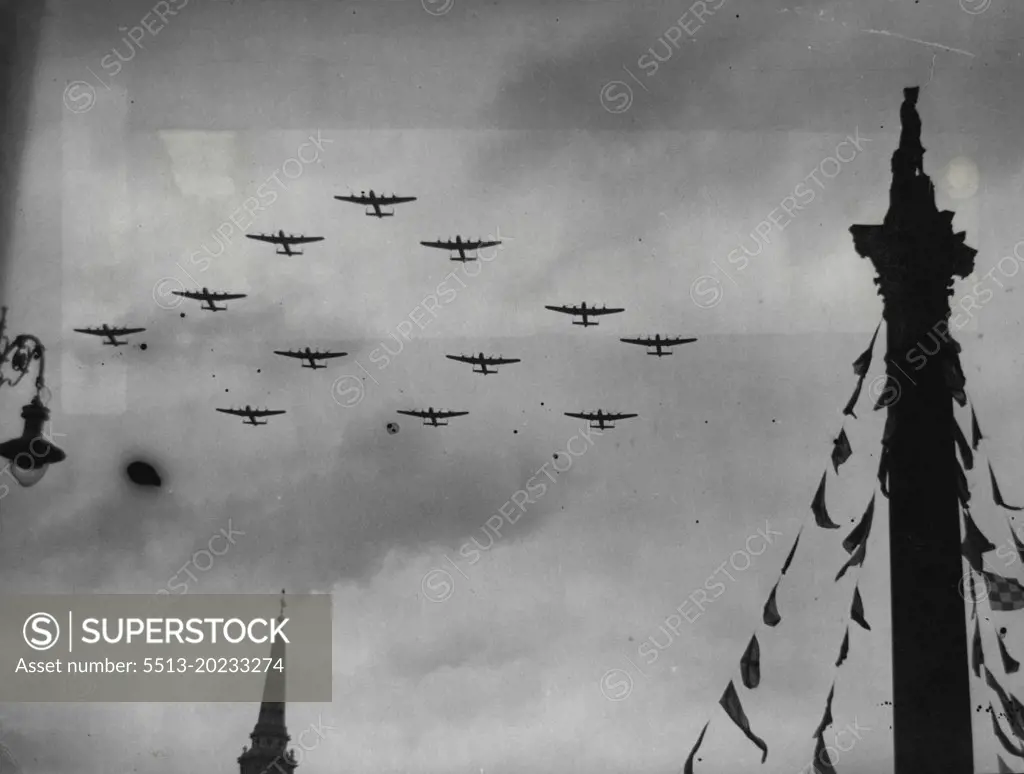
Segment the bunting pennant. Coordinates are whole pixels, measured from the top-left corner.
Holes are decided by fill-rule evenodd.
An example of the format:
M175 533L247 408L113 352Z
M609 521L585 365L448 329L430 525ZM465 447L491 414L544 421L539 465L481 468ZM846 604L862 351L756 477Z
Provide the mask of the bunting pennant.
M852 394L843 410L844 416L852 416L856 419L857 417L855 413L854 408L859 398L864 382L864 378L863 376L858 379Z
M983 554L996 549L995 545L990 542L975 524L968 509L964 508L965 535L962 545L962 555L969 560L970 565L976 572L983 573Z
M886 421L883 428L882 444L885 446L889 445L894 435L896 420L894 413L887 414Z
M954 349L945 349L943 363L943 373L945 382L953 397L961 407L965 406L967 401L964 390L965 384L965 377L962 371L959 357Z
M762 765L767 758L768 750L766 743L752 732L750 726L735 689L733 681L730 681L720 700L720 704L733 721L747 737L750 741L762 751Z
M993 572L982 571L987 582L988 590L988 597L992 611L1010 611L1024 609L1024 586L1014 579L1003 577Z
M973 470L973 454L964 434L955 418L953 420L954 438L963 463L963 467L967 470Z
M813 762L813 766L814 774L836 774L830 755L824 742L823 736L819 734L817 737Z
M976 415L974 407L972 402L971 411L972 437L972 449L977 452L980 442L984 437L981 431Z
M883 445L881 453L877 475L880 485L880 489L884 497L889 497L888 483L889 461L889 451L887 446Z
M833 683L827 698L825 710L822 718L812 737L821 736L826 728L833 723L832 708L832 704L835 684Z
M836 474L838 474L838 468L849 459L852 454L852 447L843 427L838 435L833 441L833 449L831 455L831 460Z
M684 765L684 774L694 774L693 765L693 760L702 743L708 726L711 721L707 721L700 734L696 743L692 749Z
M838 529L839 525L832 522L829 517L825 500L825 492L827 469L822 477L818 488L811 505L811 509L815 516L817 526L828 529Z
M1005 734L999 724L993 705L990 702L989 711L992 718L994 733L1006 751L1011 754L1018 757L1024 758L1024 750L1016 746Z
M997 756L998 774L1014 774L1007 764L1004 762L1000 756Z
M1017 511L1024 511L1024 507L1008 505L1003 499L990 461L987 466L989 470L994 502L997 506L1002 507L1008 510Z
M886 408L896 403L903 392L898 380L887 374L885 377L885 385L879 395L873 408L876 411Z
M855 587L854 595L850 613L851 619L867 630L871 629L870 625L866 622L864 615L864 609L862 599L859 591L859 587Z
M841 646L839 655L835 665L837 668L841 666L848 656L849 648L849 630L847 626Z
M770 627L775 627L781 621L781 617L778 612L776 601L776 594L778 585L778 581L773 588L763 610L763 620L764 624Z
M785 575L789 568L793 560L802 531L802 525L801 527L781 571L781 575Z
M966 476L963 469L958 461L954 458L955 469L957 476L956 480L958 496L962 504L965 506L970 502L970 492Z
M858 379L854 390L843 411L843 415L848 415L856 418L854 408L859 398L865 378L869 370L872 359L873 350L877 336L881 324L881 320L876 328L868 348L853 362L853 370Z
M998 638L998 643L1005 674L1011 674L1015 673L1019 670L1020 666L1019 662L1012 658L1005 647L1003 633L999 633Z
M760 653L759 644L755 634L754 635L741 659L740 665L742 681L746 688L750 689L754 689L759 685L760 679Z
M853 363L853 371L856 376L863 378L867 375L872 359L872 353L881 324L880 320L872 336L869 346Z
M976 677L981 678L980 669L984 662L982 643L980 632L980 625L978 619L975 617L975 627L972 642L972 668Z
M999 698L1004 714L1011 730L1018 739L1024 739L1024 706L1013 695L1008 695L995 679L989 669L985 667L986 682Z
M1024 563L1024 545L1019 538L1017 533L1014 528L1012 522L1008 517L1007 522L1010 529L1012 540L1020 560Z
M855 566L862 566L866 555L866 549L867 543L866 540L859 545L854 554L850 557L837 574L834 582L838 582L846 573L849 568Z
M842 544L847 553L851 553L863 543L866 543L872 525L875 502L874 493L860 522L848 536L844 540Z

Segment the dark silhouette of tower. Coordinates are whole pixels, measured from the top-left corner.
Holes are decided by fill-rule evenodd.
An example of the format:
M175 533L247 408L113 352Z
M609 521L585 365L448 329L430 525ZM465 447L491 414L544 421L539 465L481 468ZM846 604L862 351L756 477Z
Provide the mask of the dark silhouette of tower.
M241 774L293 774L298 764L294 752L286 748L290 739L285 722L285 706L286 668L279 671L274 668L280 658L281 666L286 667L285 654L285 643L279 639L271 644L270 667L267 672L263 697L257 721L253 731L250 735L251 745L245 748L238 760ZM283 620L284 612L283 598L278 622Z
M880 401L888 410L879 476L888 480L892 624L893 720L895 774L973 774L971 709L965 604L960 589L962 572L958 478L961 474L955 455L953 399L964 402L964 379L959 360L959 346L948 333L953 276L964 278L973 271L976 251L964 244L965 232L952 233L953 212L936 210L933 185L922 167L921 122L916 109L919 88L907 88L900 113L902 128L899 147L893 154L889 209L882 225L855 225L850 228L858 254L871 260L878 275L875 281L883 301L887 332L886 389Z

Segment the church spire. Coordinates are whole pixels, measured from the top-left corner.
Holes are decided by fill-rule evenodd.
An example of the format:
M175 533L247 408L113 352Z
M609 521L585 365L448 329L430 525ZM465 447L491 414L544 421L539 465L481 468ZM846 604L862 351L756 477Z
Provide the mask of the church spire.
M263 698L255 727L250 735L251 743L238 759L241 774L292 774L297 765L294 753L286 749L290 740L285 723L285 664L285 642L279 639L271 644L270 664L267 670ZM285 592L282 588L281 608L277 621L284 621Z

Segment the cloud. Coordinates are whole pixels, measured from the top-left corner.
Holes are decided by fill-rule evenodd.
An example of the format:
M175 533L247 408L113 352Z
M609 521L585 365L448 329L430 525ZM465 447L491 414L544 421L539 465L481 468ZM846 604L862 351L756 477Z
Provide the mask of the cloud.
M226 504L225 513L243 518L258 538L246 546L246 562L252 582L264 584L267 575L289 579L287 583L324 588L342 579L365 582L376 574L389 551L413 555L433 546L454 551L475 534L483 547L488 544L483 525L550 457L550 451L538 443L498 451L491 438L479 437L465 446L445 447L441 431L409 424L396 436L382 430L394 416L390 412L374 414L349 426L328 461L316 460L322 471L284 483L277 490L278 502L239 494ZM543 525L556 510L561 497L556 493L541 499L518 520L506 539L516 543ZM305 461L301 452L289 460L291 470L301 470Z
M171 161L173 178L181 194L185 196L197 197L200 201L224 199L235 193L233 161L235 156L236 133L232 131L223 132L181 131L161 131L158 135L163 142Z

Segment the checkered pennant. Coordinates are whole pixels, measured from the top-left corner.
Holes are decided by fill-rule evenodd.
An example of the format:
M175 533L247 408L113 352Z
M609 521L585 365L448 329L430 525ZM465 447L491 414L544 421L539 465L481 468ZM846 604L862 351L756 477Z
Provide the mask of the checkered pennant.
M992 611L1008 611L1024 609L1024 587L1018 581L989 572L984 573L988 588L988 596Z

